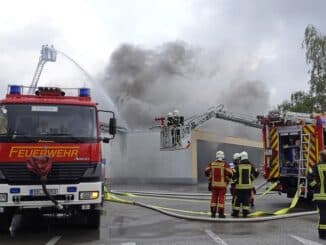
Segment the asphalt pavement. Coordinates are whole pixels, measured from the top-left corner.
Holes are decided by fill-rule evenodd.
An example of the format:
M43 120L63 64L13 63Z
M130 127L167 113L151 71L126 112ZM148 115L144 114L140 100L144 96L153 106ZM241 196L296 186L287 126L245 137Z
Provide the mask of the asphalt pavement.
M21 226L13 237L8 234L0 234L0 244L46 244L50 245L79 244L120 244L125 245L146 244L221 244L225 245L248 244L278 244L294 244L308 244L317 245L326 243L318 238L316 227L317 223L317 215L315 215L254 223L237 223L201 222L171 217L150 209L133 205L113 202L105 202L100 229L97 231L70 224L64 220L40 217L22 217ZM153 197L137 195L116 195L125 200L132 200L169 209L173 212L182 214L209 217L209 198L206 184L194 185L120 185L110 186L111 190L123 192L133 191L160 192L199 193L199 197L195 200L161 197ZM261 198L257 198L255 207L252 211L265 211L272 212L289 206L291 201L284 195L268 194ZM301 202L294 211L299 212L314 209L309 205ZM226 211L228 218L231 211L229 199L226 203Z

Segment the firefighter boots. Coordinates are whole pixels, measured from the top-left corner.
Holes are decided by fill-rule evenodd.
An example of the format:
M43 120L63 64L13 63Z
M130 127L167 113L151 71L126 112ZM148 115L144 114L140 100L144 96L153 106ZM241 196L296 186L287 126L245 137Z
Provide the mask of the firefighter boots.
M250 210L245 210L247 209L243 210L243 217L246 218L250 212L248 211Z
M219 213L218 217L221 218L225 218L226 217L223 212L219 212Z
M324 230L319 229L318 231L319 233L319 238L323 240L326 240L326 231Z
M219 213L218 217L221 218L225 218L224 212L224 208L219 207L218 210L218 215Z
M216 207L211 207L211 216L212 218L216 218Z
M238 218L239 216L239 211L237 210L233 210L232 214L230 215L233 217Z

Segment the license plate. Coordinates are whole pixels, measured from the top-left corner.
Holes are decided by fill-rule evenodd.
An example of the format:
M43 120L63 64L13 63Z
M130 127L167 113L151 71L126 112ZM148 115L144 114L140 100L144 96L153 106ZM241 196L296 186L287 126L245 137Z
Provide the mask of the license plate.
M33 196L44 196L45 194L43 190L44 189L31 189L30 191L30 195ZM58 189L47 189L47 190L50 195L54 195L58 194Z

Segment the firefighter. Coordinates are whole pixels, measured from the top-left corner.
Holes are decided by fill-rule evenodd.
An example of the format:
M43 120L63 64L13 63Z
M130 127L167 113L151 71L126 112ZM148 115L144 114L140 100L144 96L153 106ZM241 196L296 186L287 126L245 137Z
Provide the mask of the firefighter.
M235 200L232 215L234 217L239 217L240 208L242 203L242 212L244 219L249 213L249 201L251 193L253 186L252 182L254 178L258 177L258 171L251 164L248 159L248 153L244 151L240 153L240 160L239 164L235 168L233 176L233 180L235 183Z
M167 114L166 122L167 120L167 126L172 126L173 124L173 116L172 112L170 112L168 113Z
M325 187L326 183L326 150L322 151L319 155L320 157L320 161L318 164L314 165L310 172L308 176L309 184L309 186L313 188L314 192L313 198L316 202L319 210L319 222L318 226L319 238L325 240L326 240L326 191Z
M174 126L176 127L180 126L180 118L179 111L178 110L174 110L173 113L173 118Z
M216 151L216 160L210 163L205 170L205 174L209 179L209 188L212 193L211 198L211 202L210 206L211 210L211 217L214 218L216 217L216 211L218 211L218 217L221 218L225 218L224 211L224 205L226 190L229 181L232 176L232 170L228 166L228 165L224 160L224 151ZM218 210L217 209L218 206Z
M37 132L40 134L46 134L50 133L50 129L48 123L48 121L44 120L42 120L39 125L39 129L38 127Z
M173 114L172 112L168 112L166 118L166 120L167 124L166 124L169 128L170 133L171 135L171 140L172 146L173 148L176 144L175 135L174 123Z
M240 160L240 153L234 153L233 158L233 162L229 163L229 168L231 168L234 173L235 169L235 168L238 164ZM232 196L232 207L234 207L235 193L235 183L231 180L230 192Z
M181 141L180 128L180 117L179 112L178 110L174 110L173 113L173 125L175 129L175 145L181 145Z
M229 164L229 168L233 169L231 170L235 169L235 166L239 163L240 159L240 154L238 153L234 153L233 157L233 161L230 163Z

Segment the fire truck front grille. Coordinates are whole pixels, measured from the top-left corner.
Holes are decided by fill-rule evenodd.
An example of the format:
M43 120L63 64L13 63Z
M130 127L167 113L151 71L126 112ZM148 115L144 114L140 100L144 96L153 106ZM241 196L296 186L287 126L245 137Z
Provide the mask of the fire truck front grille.
M93 168L95 164L85 163L53 163L52 168L48 176L47 184L52 184L77 183L78 183L83 176L85 172L88 168ZM40 177L31 172L27 170L26 164L18 164L0 164L0 169L2 173L6 179L6 183L11 184L40 184Z

